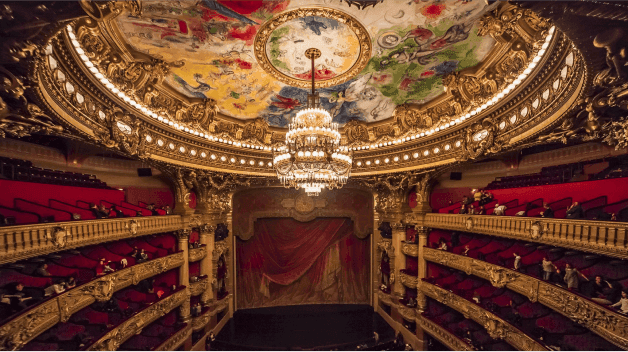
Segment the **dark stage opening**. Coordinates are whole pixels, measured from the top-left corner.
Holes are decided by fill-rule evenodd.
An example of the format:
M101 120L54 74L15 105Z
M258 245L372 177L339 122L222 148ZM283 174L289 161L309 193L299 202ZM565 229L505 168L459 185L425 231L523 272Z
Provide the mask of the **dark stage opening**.
M301 305L238 310L218 335L215 344L211 347L220 350L265 350L336 349L354 350L357 345L366 343L368 347L376 347L372 332L377 332L379 336L378 346L393 342L395 335L394 331L369 305Z

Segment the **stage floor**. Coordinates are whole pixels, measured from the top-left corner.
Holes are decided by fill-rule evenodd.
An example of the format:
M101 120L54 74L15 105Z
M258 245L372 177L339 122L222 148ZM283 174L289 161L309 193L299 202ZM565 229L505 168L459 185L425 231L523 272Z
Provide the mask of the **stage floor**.
M380 337L380 343L394 339L394 331L369 305L303 305L301 306L291 306L238 310L216 337L217 342L213 345L218 349L270 350L329 349L345 349L344 346L356 346L362 343L373 345L373 332L377 331Z

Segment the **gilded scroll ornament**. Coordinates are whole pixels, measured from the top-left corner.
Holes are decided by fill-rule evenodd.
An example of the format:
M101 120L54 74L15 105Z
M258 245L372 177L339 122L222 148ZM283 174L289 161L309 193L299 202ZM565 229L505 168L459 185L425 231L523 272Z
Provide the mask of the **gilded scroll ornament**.
M369 136L368 129L366 123L356 120L351 120L344 125L343 130L346 137L349 145L356 144L365 143L369 143Z
M141 227L141 226L136 220L132 219L127 223L126 228L128 228L130 233L135 236L138 232L139 227Z
M49 241L51 241L56 248L61 248L65 247L66 243L66 237L69 235L66 227L57 226L52 229L47 231L46 236Z

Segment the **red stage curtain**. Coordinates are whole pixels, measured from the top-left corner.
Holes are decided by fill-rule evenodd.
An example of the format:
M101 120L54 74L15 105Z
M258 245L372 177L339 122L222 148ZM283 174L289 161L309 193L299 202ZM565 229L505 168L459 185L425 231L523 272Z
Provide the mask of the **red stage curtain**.
M361 240L353 235L353 221L345 218L323 218L304 223L288 218L259 219L255 224L255 235L248 241L237 240L237 294L238 308L248 308L283 305L329 303L368 303L369 244L368 240Z

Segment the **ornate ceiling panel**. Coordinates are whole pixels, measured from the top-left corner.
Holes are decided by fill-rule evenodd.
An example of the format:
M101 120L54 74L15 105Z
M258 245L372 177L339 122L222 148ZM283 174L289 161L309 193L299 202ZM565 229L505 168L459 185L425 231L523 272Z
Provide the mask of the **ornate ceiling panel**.
M189 97L173 88L167 81L187 66L187 62L162 60L127 46L118 22L132 21L158 9L153 2L110 2L88 12L93 16L77 20L54 36L46 47L36 54L34 70L37 76L37 93L46 113L60 117L62 126L72 133L127 154L186 167L267 176L273 175L272 152L285 138L285 129L271 126L263 115L254 119L238 119L221 114L220 101L207 97ZM465 160L475 160L529 143L559 124L586 88L587 68L568 38L530 11L501 3L495 8L481 6L473 26L491 48L480 63L443 76L441 80L447 89L438 89L438 96L424 103L414 102L394 106L392 118L370 123L355 118L343 127L343 139L354 151L353 175L363 175L429 168ZM349 85L362 81L368 86L376 74L364 73L386 51L378 50L381 31L373 32L375 10L387 12L386 2L361 10L355 7L341 8L346 17L336 17L337 27L326 22L336 8L320 14L320 23L349 37L370 36L371 42L361 42L360 49L370 54L366 68L340 85ZM303 27L299 19L289 17L265 27L283 14L300 13L292 1L264 25L255 25L258 36L267 28L264 44L250 53L268 56L272 67L258 68L260 75L281 74L292 80L301 79L293 68L293 58L283 58L285 66L272 62L273 33ZM361 51L352 58L347 57L346 71L339 70L337 77L359 66ZM437 17L411 26L440 23ZM347 5L333 2L323 4L331 8ZM302 89L288 86L274 78L285 89ZM414 18L425 15L415 8ZM468 55L479 55L480 51L473 49ZM404 43L417 42L411 38L406 38ZM361 96L359 104L370 101ZM242 79L238 83L245 84L252 80ZM310 33L313 41L318 34ZM209 66L214 67L214 61L208 61ZM320 26L321 36L326 29Z
M489 8L483 0L445 0L421 2L402 0L387 0L385 5L361 10L338 0L205 1L144 1L141 14L126 13L116 18L111 27L122 42L130 45L133 50L176 65L165 77L165 83L189 98L210 98L217 101L219 111L225 115L243 119L262 117L274 126L285 126L306 101L308 81L312 73L303 52L310 47L316 47L324 52L315 69L315 76L320 82L323 106L331 112L335 122L343 124L352 120L371 122L390 118L396 106L406 103L426 103L443 93L443 75L475 66L485 58L495 43L491 36L478 36L478 20Z

